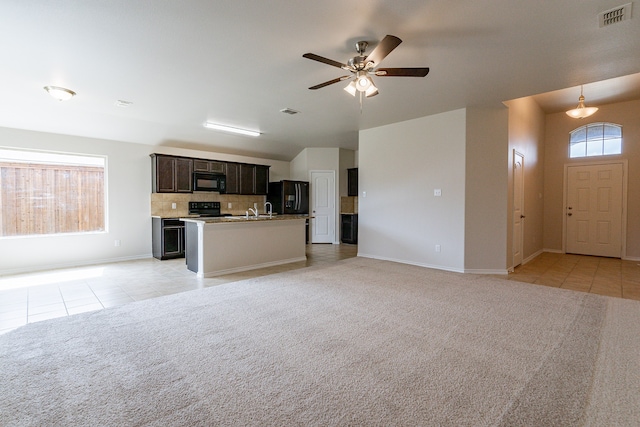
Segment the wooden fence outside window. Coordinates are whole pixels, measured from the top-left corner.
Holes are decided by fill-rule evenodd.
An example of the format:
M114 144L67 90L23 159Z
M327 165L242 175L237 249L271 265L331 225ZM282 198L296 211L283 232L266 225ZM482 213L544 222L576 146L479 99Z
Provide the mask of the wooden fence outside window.
M91 166L57 165L30 163L0 163L0 236L41 235L65 233L94 232L105 230L104 183L104 168Z

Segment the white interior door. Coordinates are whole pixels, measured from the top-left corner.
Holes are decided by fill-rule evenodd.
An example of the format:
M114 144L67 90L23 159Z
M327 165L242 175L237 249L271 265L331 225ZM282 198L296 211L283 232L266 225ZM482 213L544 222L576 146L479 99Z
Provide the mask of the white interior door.
M311 243L333 243L335 239L335 171L311 171L311 178Z
M513 180L514 184L513 193L513 268L523 263L523 243L524 229L523 225L524 213L524 156L514 150L513 165Z
M566 238L566 253L613 257L621 257L622 249L623 180L623 164L619 163L579 166L567 166L567 200L565 216Z

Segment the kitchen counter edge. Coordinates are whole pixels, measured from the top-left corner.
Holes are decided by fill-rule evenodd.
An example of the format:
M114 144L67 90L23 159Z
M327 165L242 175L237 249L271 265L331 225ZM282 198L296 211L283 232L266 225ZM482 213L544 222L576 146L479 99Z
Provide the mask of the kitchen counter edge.
M243 215L241 220L238 215L232 218L226 217L180 217L179 219L186 222L222 223L241 223L254 222L271 221L286 220L305 219L312 218L308 215L298 215L285 214L281 215L275 215L271 218L267 217L250 217L246 220Z

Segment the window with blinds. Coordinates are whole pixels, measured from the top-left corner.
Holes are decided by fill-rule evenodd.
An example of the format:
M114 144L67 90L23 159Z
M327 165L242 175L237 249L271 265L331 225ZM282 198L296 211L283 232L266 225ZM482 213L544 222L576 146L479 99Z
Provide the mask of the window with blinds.
M570 158L610 155L621 154L622 150L622 126L611 123L591 123L576 129L570 132L569 154Z
M43 235L74 233L105 232L106 228L105 221L105 170L106 158L102 157L20 150L0 148L0 237Z

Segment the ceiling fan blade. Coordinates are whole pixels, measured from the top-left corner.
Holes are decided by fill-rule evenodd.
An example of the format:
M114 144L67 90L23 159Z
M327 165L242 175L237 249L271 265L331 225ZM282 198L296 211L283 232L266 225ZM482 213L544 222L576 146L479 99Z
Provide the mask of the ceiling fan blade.
M350 75L346 75L348 76L344 76L330 80L326 82L310 87L309 88L310 90L314 90L325 87L326 86L340 82L349 78L353 76Z
M387 76L413 77L425 77L429 72L429 67L423 68L380 68L375 71L375 75L380 77Z
M390 35L386 35L384 39L380 42L367 58L365 62L373 62L374 66L378 66L385 57L399 45L402 41L401 39L395 36Z
M345 68L347 64L343 64L337 61L332 60L312 53L304 53L303 57L320 62L340 68Z

